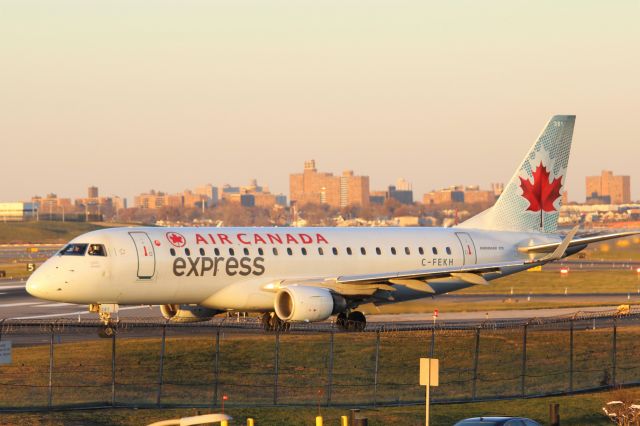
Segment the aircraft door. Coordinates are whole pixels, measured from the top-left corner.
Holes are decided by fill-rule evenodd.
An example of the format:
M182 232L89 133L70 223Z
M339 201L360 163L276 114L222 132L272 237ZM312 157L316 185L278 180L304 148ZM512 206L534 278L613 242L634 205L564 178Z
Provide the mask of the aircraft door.
M143 232L129 232L130 235L136 247L138 262L137 275L139 279L151 279L155 273L155 254L153 245L147 233Z
M460 242L463 250L464 256L464 265L474 264L477 263L477 257L474 243L472 239L468 233L456 232L456 235Z

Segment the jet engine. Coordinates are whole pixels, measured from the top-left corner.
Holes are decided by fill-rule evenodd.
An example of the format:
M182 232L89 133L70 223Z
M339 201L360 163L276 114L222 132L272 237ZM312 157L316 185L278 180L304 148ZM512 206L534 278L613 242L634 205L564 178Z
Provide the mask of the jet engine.
M210 320L215 315L224 311L215 310L201 307L197 305L183 305L169 304L160 306L161 312L164 318L173 322L184 323L206 321Z
M347 306L346 300L341 296L333 293L325 288L305 286L289 286L281 290L276 294L275 301L275 311L278 317L284 321L297 321L312 322L325 320L332 315L346 310Z

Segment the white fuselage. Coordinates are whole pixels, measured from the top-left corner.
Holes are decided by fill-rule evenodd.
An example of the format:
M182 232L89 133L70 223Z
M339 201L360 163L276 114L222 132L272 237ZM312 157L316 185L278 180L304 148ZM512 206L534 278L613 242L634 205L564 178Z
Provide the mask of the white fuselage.
M248 311L273 311L275 293L267 288L270 283L286 281L292 282L350 275L419 270L456 266L496 263L527 258L516 249L521 246L558 242L560 237L552 234L485 231L455 228L144 228L114 228L91 232L75 238L70 244L103 245L103 255L55 255L44 263L29 279L27 289L31 294L44 299L74 303L159 304L196 304L213 309ZM430 282L437 295L470 286L464 281L447 278ZM393 302L429 296L422 292L403 288L394 293ZM499 274L488 274L487 279L499 278Z

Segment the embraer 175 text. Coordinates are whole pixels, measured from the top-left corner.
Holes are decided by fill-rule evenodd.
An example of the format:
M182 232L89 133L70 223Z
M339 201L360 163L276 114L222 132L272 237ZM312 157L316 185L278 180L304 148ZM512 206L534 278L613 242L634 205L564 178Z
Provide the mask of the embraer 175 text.
M292 322L323 321L336 314L338 327L358 331L365 327L366 318L356 307L365 303L380 305L434 296L477 285L487 285L489 281L551 262L580 251L590 243L634 234L622 233L581 237L576 235L577 227L564 236L556 233L562 192L565 182L575 116L553 116L518 168L494 206L457 226L446 228L165 228L150 227L105 229L87 233L76 238L34 272L27 282L26 290L36 297L54 301L90 304L90 309L99 313L105 325L102 333L111 334L110 315L121 305L160 305L163 316L174 321L206 321L218 313L227 311L260 312L266 329L284 329Z

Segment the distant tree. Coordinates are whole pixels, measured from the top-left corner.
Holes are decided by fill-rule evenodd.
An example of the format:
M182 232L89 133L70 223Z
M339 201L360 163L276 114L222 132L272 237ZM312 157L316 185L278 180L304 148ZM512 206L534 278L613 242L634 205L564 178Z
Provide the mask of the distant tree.
M290 222L290 212L287 208L280 206L276 206L269 211L270 220L270 224L274 226L287 226Z
M306 220L309 226L329 226L333 225L332 218L336 216L339 210L331 208L328 204L319 204L309 203L298 207L297 208L298 216Z

